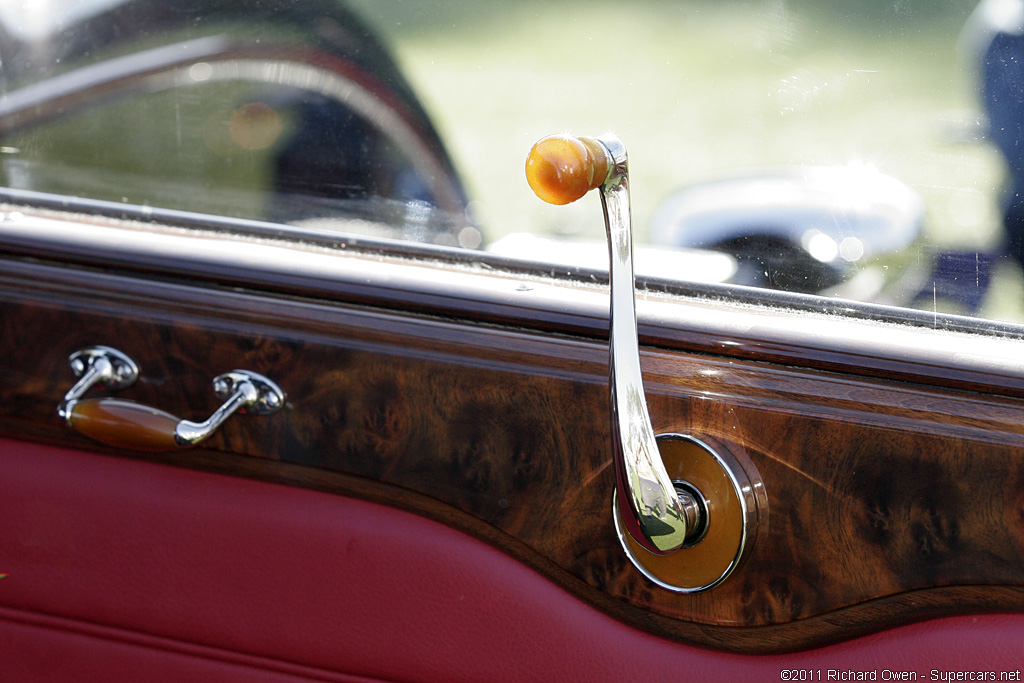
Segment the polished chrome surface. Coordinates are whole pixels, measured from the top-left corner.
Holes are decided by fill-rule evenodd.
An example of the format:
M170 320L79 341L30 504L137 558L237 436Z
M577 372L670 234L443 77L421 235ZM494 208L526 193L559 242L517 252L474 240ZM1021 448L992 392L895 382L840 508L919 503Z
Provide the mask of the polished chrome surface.
M609 243L611 296L610 315L610 380L617 501L617 514L626 530L646 549L655 554L668 554L682 547L686 541L688 526L687 506L682 502L661 460L647 408L642 379L636 319L627 155L624 146L617 138L608 136L596 138L609 156L609 174L600 188Z
M698 488L689 482L683 480L673 479L673 485L686 516L687 524L686 542L682 548L691 548L703 539L708 530L708 505L706 499Z
M245 370L234 370L216 377L213 382L214 391L224 402L210 417L201 422L178 420L174 430L174 442L181 447L192 446L207 438L229 417L236 412L267 416L281 409L285 401L285 394L272 380L260 374ZM97 384L112 391L128 388L138 379L139 371L133 360L122 352L107 346L90 346L77 351L68 357L72 370L79 379L65 395L58 407L59 416L74 428L71 418L75 405L87 391Z
M706 582L683 583L666 578L650 563L650 556L644 556L644 550L635 553L628 542L627 533L639 543L638 539L627 530L622 513L621 498L616 491L613 495L613 514L617 535L624 551L632 564L647 578L660 587L673 592L686 594L699 592L715 587L727 579L743 562L750 552L759 527L759 507L763 508L765 503L758 504L758 496L764 497L763 485L757 477L752 481L745 470L729 452L712 447L707 441L688 434L659 434L657 441L677 439L695 444L712 457L727 478L737 498L740 511L740 531L734 554L714 579ZM693 525L680 553L673 556L672 561L689 562L692 558L687 555L689 549L697 548L710 526L710 519L707 514L707 506L699 487L685 481L677 481L674 486L681 499L697 506L701 515ZM691 490L702 499L698 502L687 491Z
M204 422L180 421L175 430L175 441L182 446L195 445L209 436L229 417L236 412L260 415L268 415L280 409L284 403L284 393L272 380L254 372L243 370L235 370L216 377L213 384L215 393L226 401Z
M139 373L137 365L130 357L114 348L97 345L78 350L69 357L69 362L74 373L79 379L65 395L58 407L58 415L66 421L75 402L81 398L89 389L98 384L109 390L114 391L128 387L137 380Z

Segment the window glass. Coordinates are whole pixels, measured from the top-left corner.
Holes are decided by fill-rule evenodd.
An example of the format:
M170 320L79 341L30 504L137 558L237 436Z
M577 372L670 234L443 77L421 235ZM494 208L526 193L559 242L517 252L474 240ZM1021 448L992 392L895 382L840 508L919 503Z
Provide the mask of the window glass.
M788 0L597 3L380 3L353 0L361 13L390 37L401 64L431 111L462 171L489 241L527 231L598 241L603 232L596 200L556 209L535 200L522 179L522 161L532 142L544 135L568 131L578 134L615 133L629 148L635 229L640 241L724 250L740 260L731 281L942 311L1018 320L1024 315L1020 264L1002 223L1012 174L989 127L983 92L994 79L1003 81L1005 108L1021 108L1024 73L1012 73L1019 56L1007 54L993 58L989 46L994 37L1021 45L1021 3L1015 0L919 2L914 0ZM1018 114L1009 136L1015 145L1024 115ZM986 58L990 69L1006 73L984 80Z
M450 245L478 246L479 234L466 219L466 196L441 140L381 41L354 15L330 0L292 0L274 4L208 0L178 6L144 0L30 3L10 0L0 4L0 74L5 92L0 101L0 181L10 188L254 219Z
M1024 0L640 0L633 2L454 1L284 0L274 3L198 0L182 5L139 0L21 2L0 2L2 180L7 186L493 250L510 255L604 267L603 226L596 197L565 207L549 207L532 195L522 175L526 153L536 140L551 133L616 134L629 149L636 237L659 259L638 255L638 269L662 276L750 285L999 319L1024 320L1024 200L1024 161L1015 157L1024 126Z

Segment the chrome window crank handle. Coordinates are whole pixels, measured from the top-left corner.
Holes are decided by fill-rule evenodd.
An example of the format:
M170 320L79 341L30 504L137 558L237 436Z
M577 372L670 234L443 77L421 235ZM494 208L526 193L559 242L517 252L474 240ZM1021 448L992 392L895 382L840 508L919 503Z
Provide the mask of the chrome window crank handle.
M582 138L553 136L536 143L527 160L527 178L537 195L549 203L564 204L574 201L593 189L600 188L610 255L610 389L616 498L622 521L630 535L646 550L659 555L671 554L686 543L688 535L701 525L701 510L696 500L687 492L676 488L667 473L658 448L646 403L641 372L636 320L627 155L623 144L616 137Z

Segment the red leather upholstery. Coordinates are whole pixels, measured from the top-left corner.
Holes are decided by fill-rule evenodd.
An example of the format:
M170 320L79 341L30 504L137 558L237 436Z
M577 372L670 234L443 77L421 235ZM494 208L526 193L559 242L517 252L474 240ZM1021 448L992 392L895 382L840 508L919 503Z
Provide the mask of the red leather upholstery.
M934 670L1017 670L1024 654L1024 615L995 615L935 620L809 652L769 657L751 657L712 652L656 638L613 621L486 544L416 515L358 500L253 481L0 439L0 575L0 671L0 680L145 680L290 681L307 679L349 681L664 680L779 680L783 668L917 671L922 681Z

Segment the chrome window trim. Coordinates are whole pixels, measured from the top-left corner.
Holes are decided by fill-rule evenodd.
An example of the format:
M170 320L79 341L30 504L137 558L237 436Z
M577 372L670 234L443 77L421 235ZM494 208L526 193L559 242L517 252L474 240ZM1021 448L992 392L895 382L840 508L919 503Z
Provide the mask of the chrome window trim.
M115 219L102 212L112 206L55 197L50 202L0 204L0 259L40 260L64 267L95 268L149 277L180 280L199 286L248 289L441 317L607 340L608 308L607 273L581 270L564 274L480 252L294 230L285 226L165 212L125 205ZM1024 397L1023 329L946 316L905 312L917 325L887 315L901 310L740 287L644 281L640 285L637 310L641 342L645 346L805 366L863 376L895 379ZM68 213L88 206L96 210L85 213ZM51 203L63 203L63 212Z
M0 206L6 206L5 210L55 212L77 216L156 226L162 225L247 238L292 242L351 252L363 252L404 259L419 259L427 262L476 267L535 278L608 286L608 270L572 265L553 267L548 261L516 259L483 251L403 240L366 236L319 228L221 216L0 187ZM916 327L1024 339L1024 324L816 295L727 284L701 283L639 275L635 278L638 291L730 302L740 302L759 307L778 308Z

